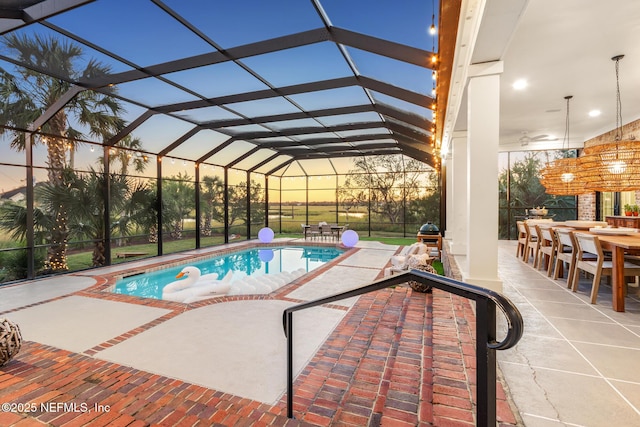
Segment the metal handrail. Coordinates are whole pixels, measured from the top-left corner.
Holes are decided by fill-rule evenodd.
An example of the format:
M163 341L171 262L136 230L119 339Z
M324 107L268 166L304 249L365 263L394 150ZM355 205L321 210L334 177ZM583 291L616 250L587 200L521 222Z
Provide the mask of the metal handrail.
M476 301L476 378L477 382L476 405L477 409L476 418L477 425L482 427L495 426L496 420L496 360L495 351L508 349L514 346L522 336L524 324L522 316L518 309L508 298L497 292L438 275L414 269L404 273L381 279L363 287L296 305L283 310L283 325L287 343L287 417L293 419L293 316L294 312L371 292L410 281L416 281L450 293ZM500 308L507 320L507 335L500 341L496 341L496 306Z

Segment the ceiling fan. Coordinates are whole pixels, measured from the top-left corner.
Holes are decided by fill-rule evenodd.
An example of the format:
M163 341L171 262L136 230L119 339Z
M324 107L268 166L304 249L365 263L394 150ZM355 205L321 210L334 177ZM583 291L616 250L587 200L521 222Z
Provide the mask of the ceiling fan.
M558 138L546 134L542 134L534 136L529 136L527 131L523 131L521 136L518 140L521 146L527 146L530 142L549 141L554 141L558 140Z

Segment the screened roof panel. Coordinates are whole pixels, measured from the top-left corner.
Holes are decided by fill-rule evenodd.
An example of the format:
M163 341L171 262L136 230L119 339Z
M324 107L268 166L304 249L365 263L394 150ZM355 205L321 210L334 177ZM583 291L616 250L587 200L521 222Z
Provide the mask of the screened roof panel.
M291 140L292 139L296 141L300 141L304 143L305 141L326 138L330 138L334 139L338 137L333 133L323 132L319 132L317 133L291 136Z
M322 23L315 12L310 1L289 0L276 2L259 0L239 0L227 1L193 0L186 2L182 0L169 0L164 2L195 25L224 48L242 45L258 41L296 33L315 28L321 27ZM238 17L242 19L229 19L229 17Z
M237 163L234 167L244 170L248 170L271 157L275 154L275 151L267 149L261 149L256 152L245 159Z
M163 115L154 115L143 123L132 132L132 136L141 140L144 148L152 152L157 153L161 151L166 147L192 129L194 125L178 119Z
M273 85L279 87L349 76L353 74L334 43L324 42L284 50L243 59L243 62L252 68Z
M283 153L282 168L278 168L277 159L259 159L263 151L282 153L307 151L312 160L388 152L368 149L375 140L380 147L394 143L410 156L433 164L428 138L431 131L431 69L412 64L430 64L429 46L433 41L425 32L429 24L428 3L416 0L396 4L358 0L346 2L335 0L216 0L122 0L70 1L77 6L56 15L55 9L69 6L68 1L46 1L52 13L45 18L35 17L33 22L17 21L5 28L19 28L13 33L57 41L67 46L77 46L82 55L64 69L52 62L44 63L45 74L79 83L82 88L95 88L104 93L114 90L123 110L124 127L104 143L115 144L128 134L141 139L143 153L182 158L192 162L224 158L224 162L269 173L292 168L290 157ZM0 61L5 54L32 72L41 70L12 53L3 34L0 38ZM112 67L108 75L81 73L90 60ZM57 94L52 101L67 102L75 97L73 87L67 94ZM69 118L70 125L86 133L89 128ZM46 112L39 121L51 119L49 104L38 108ZM14 65L4 67L19 78ZM250 152L259 143L262 150Z
M192 121L200 123L203 123L215 120L219 120L238 119L242 117L222 108L217 106L208 107L198 108L175 112L174 115L179 116Z
M177 88L156 78L148 78L120 84L117 87L117 94L149 107L152 107L188 101L192 101L199 98L187 92Z
M125 59L143 67L203 53L214 51L213 47L194 34L152 2L136 0L98 0L48 19L52 23L110 51Z
M305 127L316 127L320 126L319 121L309 118L305 119L300 119L283 121L271 122L267 123L269 127L275 130L282 130L294 128Z
M225 166L234 161L239 157L255 147L256 146L245 141L235 141L230 144L221 150L217 152L213 158L209 160L214 163L223 166Z
M319 117L317 120L326 126L337 125L352 123L368 122L377 121L381 121L380 117L377 113L373 112L369 112L365 113L360 113L348 114L329 116Z
M370 140L354 141L351 142L351 145L357 148L360 148L364 146L373 146L377 144L380 145L396 144L396 140L389 138L385 139L374 139Z
M222 143L229 140L229 136L210 130L206 129L200 131L183 142L174 149L167 154L177 157L184 158L194 158L198 159L217 147Z
M415 104L377 92L371 91L372 95L376 101L392 106L399 110L410 112L425 117L432 119L433 114L431 109L425 108Z
M306 110L317 110L329 108L334 108L342 106L346 102L352 105L368 104L370 102L363 88L354 86L340 88L292 95L289 97Z
M373 2L369 0L350 0L346 2L342 0L322 0L323 7L331 19L332 25L399 43L424 49L427 44L431 48L432 38L428 33L432 15L436 14L434 23L438 26L438 3L421 0L405 0L401 3L393 2Z
M387 134L390 134L389 130L383 127L379 127L381 128L365 129L348 131L340 131L336 133L341 137L346 138L362 135Z
M240 114L251 117L254 116L262 116L268 114L280 114L291 113L300 111L297 107L285 99L283 98L275 97L273 98L269 98L243 102L228 104L226 106L227 108Z
M242 92L249 92L266 89L269 87L234 62L225 62L223 63L206 66L170 73L165 75L166 78L200 94L208 98L210 98Z
M427 95L431 93L433 86L433 81L432 70L404 62L354 48L347 47L347 50L357 66L361 74L398 87L411 90L415 92ZM425 62L428 63L429 58L425 58Z
M332 175L335 173L333 168L329 159L322 159L306 160L302 159L299 162L307 173L310 175L321 176L327 176ZM328 183L335 184L335 180L329 180Z
M261 166L256 169L255 168L255 172L266 174L276 167L282 164L290 159L291 157L287 155L279 155L279 156L273 159Z
M224 131L232 135L240 135L247 132L265 132L268 130L264 127L259 125L253 124L248 125L238 126L224 128Z
M121 72L133 69L124 63L100 52L84 44L82 48L83 54L76 57L76 68L84 70L90 60L97 60L102 64L108 67L111 73ZM36 36L48 38L54 37L54 38L67 43L77 43L68 37L41 24L37 24L19 29L11 33L21 37L27 37L32 38ZM1 53L13 58L18 58L14 52L3 49ZM3 38L8 37L5 34Z

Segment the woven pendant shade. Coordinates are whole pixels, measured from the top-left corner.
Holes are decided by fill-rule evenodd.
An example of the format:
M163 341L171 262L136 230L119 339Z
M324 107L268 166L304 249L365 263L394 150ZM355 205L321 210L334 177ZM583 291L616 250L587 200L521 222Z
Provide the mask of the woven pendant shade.
M590 191L613 192L640 190L640 141L626 140L592 146L584 149L584 156L580 157L579 162L580 169L579 178Z
M584 194L592 191L585 188L584 183L580 180L579 171L579 163L577 158L560 158L551 162L540 171L541 176L540 181L545 188L546 193L552 195L571 195ZM569 137L569 103L573 96L569 95L564 98L566 101L566 121L565 134L563 140L563 149L566 149L565 144L568 145Z
M613 142L588 147L584 148L584 154L580 159L580 179L585 182L585 187L593 191L614 192L640 190L640 141L631 140L623 140L620 88L619 79L619 62L625 55L618 55L611 58L615 62L616 84L616 130Z
M575 158L562 158L554 161L541 170L541 175L540 182L545 188L546 193L552 195L575 195L588 193L594 191L585 187L585 183L580 179L579 168L579 159Z

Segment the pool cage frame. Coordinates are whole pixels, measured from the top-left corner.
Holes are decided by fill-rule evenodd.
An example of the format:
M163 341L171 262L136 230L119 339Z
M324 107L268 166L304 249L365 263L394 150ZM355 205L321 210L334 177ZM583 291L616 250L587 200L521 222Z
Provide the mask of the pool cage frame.
M245 239L249 240L257 237L259 227L271 227L277 233L287 232L283 226L283 208L287 202L283 202L282 193L290 190L283 189L283 181L290 179L296 180L301 179L304 183L303 187L292 190L305 193L304 207L305 217L304 223L310 223L309 210L310 179L322 177L335 177L334 185L324 191L333 190L334 199L323 203L330 203L335 210L335 223L339 223L340 202L339 197L340 177L350 175L349 173L339 173L330 158L331 173L320 175L310 175L300 166L303 175L286 175L289 166L297 160L293 158L265 173L253 172L267 162L268 159L245 171L233 168L242 158L238 159L224 166L207 163L193 163L194 180L189 182L193 184L195 219L195 238L194 247L186 250L203 248L202 238L201 170L203 165L221 169L223 181L223 204L224 220L221 228L225 244L229 243L232 227L229 216L229 201L230 171L246 174L246 198ZM34 164L33 147L37 138L48 137L40 132L25 132L25 165L7 164L0 161L0 166L23 166L25 170L25 185L26 223L34 225L35 199L35 169L48 169ZM143 156L150 161L156 159L155 175L146 178L156 183L157 198L155 208L157 216L157 256L164 255L165 231L163 213L163 182L171 180L163 175L163 163L167 160L182 160L170 156L162 157L156 154L132 150L132 155ZM443 185L444 173L439 173L438 178L438 188L427 187L439 195L439 218L426 218L422 221L413 223L408 220L408 200L404 185L401 192L401 220L396 226L402 230L391 232L396 237L414 237L421 223L428 220L445 224ZM104 244L105 266L112 265L113 261L112 245L121 238L112 235L110 180L106 179L107 184L103 190L103 207L104 235L100 240ZM1 251L27 250L26 279L32 279L37 276L35 254L37 249L48 248L51 244L36 244L34 227L26 226L25 246L13 248L6 248ZM256 201L264 206L264 220L258 224L251 222L251 213L256 202L249 197L252 179L254 175L262 176L263 200ZM367 221L359 224L354 228L370 237L379 231L373 218L371 194L373 187L369 176L369 187L360 189L366 191L367 197L366 203ZM75 141L103 148L101 173L107 178L112 171L109 159L113 147L105 146L89 141ZM405 182L408 173L429 173L430 166L425 164L424 170L413 170L405 169L404 157L402 157L402 174L401 182ZM275 222L269 218L270 205L276 204L279 219ZM271 203L269 198L276 191L279 201ZM95 243L97 240L78 242L66 242L71 244L84 243ZM269 183L275 179L279 181L277 188ZM73 168L75 172L84 173L84 168ZM358 172L359 174L372 176L373 172ZM3 125L5 129L16 130ZM437 169L430 169L437 173Z

